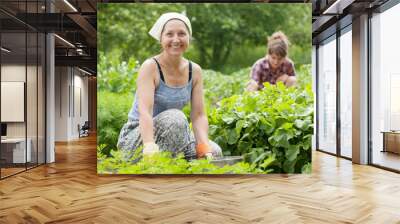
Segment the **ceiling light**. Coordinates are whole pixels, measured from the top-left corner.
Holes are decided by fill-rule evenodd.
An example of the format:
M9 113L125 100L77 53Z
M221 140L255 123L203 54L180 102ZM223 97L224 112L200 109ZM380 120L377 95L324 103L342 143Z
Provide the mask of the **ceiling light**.
M79 70L84 73L90 76L93 75L87 71L82 69L78 67L78 71Z
M77 48L76 51L78 55L84 55L84 53L83 49L79 48ZM85 55L86 55L86 54L85 53Z
M78 11L72 4L67 1L69 0L64 0L64 1L74 12L78 12Z
M12 51L6 48L2 47L1 46L1 51L3 51L7 53L10 53Z
M353 3L356 0L337 0L325 10L324 11L322 14L326 15L327 14L342 14L344 9Z
M73 48L75 48L75 45L74 45L68 41L56 34L53 35L65 43Z

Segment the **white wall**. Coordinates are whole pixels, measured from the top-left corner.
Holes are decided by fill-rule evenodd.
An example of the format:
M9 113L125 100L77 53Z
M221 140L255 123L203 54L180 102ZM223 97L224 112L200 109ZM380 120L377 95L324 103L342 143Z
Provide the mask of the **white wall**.
M55 70L55 109L55 141L68 141L68 116L69 118L68 110L69 106L68 102L69 98L68 94L69 82L70 84L68 73L68 67L56 67Z
M56 111L55 115L56 117L56 141L67 141L79 138L78 128L78 124L82 126L88 119L88 78L83 76L84 74L75 68L69 67L56 67L56 97L55 101Z
M74 109L75 113L73 113L74 117L72 126L74 127L72 131L72 132L74 136L78 136L78 129L76 128L78 124L83 125L85 121L88 121L88 78L80 75L84 75L79 70L75 70L74 73L75 73L74 78L74 90L75 88L74 95L74 105L75 103Z
M19 122L7 122L7 137L12 138L23 138L27 136L31 143L30 147L32 152L32 161L35 162L38 157L40 163L44 163L44 153L45 148L44 135L45 134L44 127L45 123L44 116L44 85L43 81L44 75L41 66L34 66L22 64L2 64L1 69L2 81L9 81L13 82L17 81L26 83L26 108L25 106L25 102L21 102L24 104L19 110L24 114L26 109L26 120ZM15 111L6 111L8 110L14 110L9 107L1 107L2 112L15 113ZM24 90L20 90L20 94L24 94ZM7 95L2 95L2 98L7 97ZM24 81L27 75L27 82Z
M3 64L1 67L1 80L4 81L20 81L25 82L26 67L23 65L13 64L15 65L7 64L9 65ZM25 122L7 122L7 136L10 137L25 137ZM7 108L1 108L1 110L7 110Z
M1 67L1 68L2 81L21 81L25 82L25 73L26 73L25 69L26 69L25 65L17 65L3 64Z

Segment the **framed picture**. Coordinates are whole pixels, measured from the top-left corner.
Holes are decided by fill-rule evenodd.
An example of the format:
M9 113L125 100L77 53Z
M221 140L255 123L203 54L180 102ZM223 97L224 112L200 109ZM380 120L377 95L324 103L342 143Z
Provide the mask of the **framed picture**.
M313 97L311 85L311 4L267 4L263 3L233 4L204 3L196 4L141 4L137 3L123 4L98 4L98 174L258 174L281 173L311 173L311 141L313 133Z

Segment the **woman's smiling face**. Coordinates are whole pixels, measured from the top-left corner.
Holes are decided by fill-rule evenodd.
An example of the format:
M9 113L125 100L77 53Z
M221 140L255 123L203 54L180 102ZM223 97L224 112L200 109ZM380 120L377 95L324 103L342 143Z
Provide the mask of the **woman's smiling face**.
M188 47L189 45L189 41L190 35L188 30L184 22L180 20L176 19L171 19L173 20L168 21L165 25L161 35L161 40L160 42L162 47L165 52L171 55L182 55Z

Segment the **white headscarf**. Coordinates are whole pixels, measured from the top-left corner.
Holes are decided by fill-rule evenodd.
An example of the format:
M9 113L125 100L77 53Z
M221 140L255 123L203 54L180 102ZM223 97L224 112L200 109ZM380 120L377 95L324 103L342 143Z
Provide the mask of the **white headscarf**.
M166 13L160 16L149 32L150 35L157 40L160 41L161 37L161 33L166 23L172 19L176 19L180 20L185 23L187 27L189 30L190 36L192 36L192 30L190 20L184 15L179 13L173 12L169 12L171 13Z

